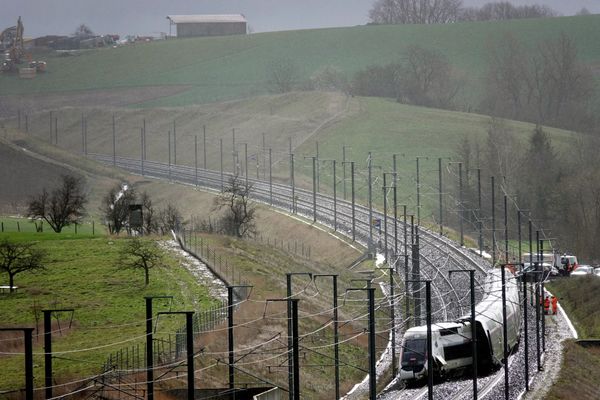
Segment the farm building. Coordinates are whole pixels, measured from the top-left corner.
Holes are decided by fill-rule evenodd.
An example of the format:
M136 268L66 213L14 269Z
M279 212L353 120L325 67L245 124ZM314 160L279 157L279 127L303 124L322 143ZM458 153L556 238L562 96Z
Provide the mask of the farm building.
M240 14L233 14L231 15L171 15L167 17L171 25L176 25L176 29L177 37L190 37L217 36L247 34L247 22L245 17Z

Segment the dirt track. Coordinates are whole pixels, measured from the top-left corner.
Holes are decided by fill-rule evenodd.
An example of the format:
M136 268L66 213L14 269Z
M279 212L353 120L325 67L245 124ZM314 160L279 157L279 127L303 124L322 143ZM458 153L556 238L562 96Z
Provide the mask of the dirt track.
M170 85L168 86L156 86L102 90L78 91L70 92L20 96L18 95L0 96L0 118L12 117L16 115L19 109L26 112L39 111L46 109L55 109L67 106L114 106L112 107L132 105L162 97L171 96L183 92L190 87L186 85Z

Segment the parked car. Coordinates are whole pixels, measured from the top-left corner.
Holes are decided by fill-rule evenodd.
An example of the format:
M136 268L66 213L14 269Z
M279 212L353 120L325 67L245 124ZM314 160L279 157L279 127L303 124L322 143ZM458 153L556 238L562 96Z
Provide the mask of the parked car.
M594 269L594 274L595 276L599 276L600 278L600 267L598 267Z
M595 273L594 268L588 265L579 265L576 270L571 273L571 276L583 276L590 275Z

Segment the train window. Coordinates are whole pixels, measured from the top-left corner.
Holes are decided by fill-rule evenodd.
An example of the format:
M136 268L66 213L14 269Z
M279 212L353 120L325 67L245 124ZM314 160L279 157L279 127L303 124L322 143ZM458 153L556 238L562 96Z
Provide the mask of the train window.
M466 342L461 344L452 346L448 346L444 347L444 357L446 361L448 361L463 358L472 357L472 346L471 342Z
M426 351L426 339L407 339L404 344L404 348L402 354L402 366L407 366L415 364L420 364L424 363L425 359Z
M458 334L458 327L453 327L455 328L444 328L440 330L440 334L441 336L445 336L454 334Z

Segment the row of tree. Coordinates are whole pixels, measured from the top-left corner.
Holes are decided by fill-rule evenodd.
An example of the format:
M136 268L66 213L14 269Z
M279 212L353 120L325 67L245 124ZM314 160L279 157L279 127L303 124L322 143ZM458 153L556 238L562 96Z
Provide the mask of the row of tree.
M487 21L529 18L536 18L556 16L556 12L546 5L527 5L517 6L507 1L487 3L480 7L464 7L462 0L376 0L369 12L370 23L375 24L440 24L464 21Z
M596 83L591 69L579 61L576 44L568 35L562 33L556 38L549 38L539 43L532 49L527 47L510 33L506 33L501 37L490 41L488 46L487 83L486 97L482 105L482 111L491 115L588 132L594 128L595 120Z
M483 203L484 215L489 215L490 176L496 177L497 217L501 222L502 209L501 198L504 193L511 199L510 207L518 206L524 213L524 222L530 216L538 227L542 226L561 250L574 252L586 260L600 261L600 162L597 155L600 150L600 140L593 135L584 135L558 152L547 133L539 126L534 129L525 146L516 136L508 124L501 119L491 118L487 130L487 137L483 142L466 136L456 150L457 158L463 161L465 174L464 185L464 218L476 228L478 196L475 168L482 167L482 186L489 199ZM516 224L516 215L511 213L510 224L513 228Z
M371 66L355 74L349 90L353 95L386 97L395 99L399 102L430 107L453 109L455 98L462 86L462 81L456 75L448 59L441 52L424 48L420 46L413 45L408 47L403 61L382 66Z
M595 132L598 119L595 110L597 99L596 83L591 68L579 61L576 45L570 37L563 33L554 38L548 38L529 48L511 34L507 32L498 38L488 41L486 58L487 66L484 80L485 94L481 103L476 107L467 108L491 116L525 121L583 132ZM351 81L344 80L342 72L338 72L338 79L333 79L334 74L330 70L329 81L339 85L347 84L341 89L355 95L393 98L403 103L448 109L459 109L463 107L456 102L465 85L465 79L457 73L445 55L439 51L412 45L407 48L401 61L384 65L372 65L356 73Z

